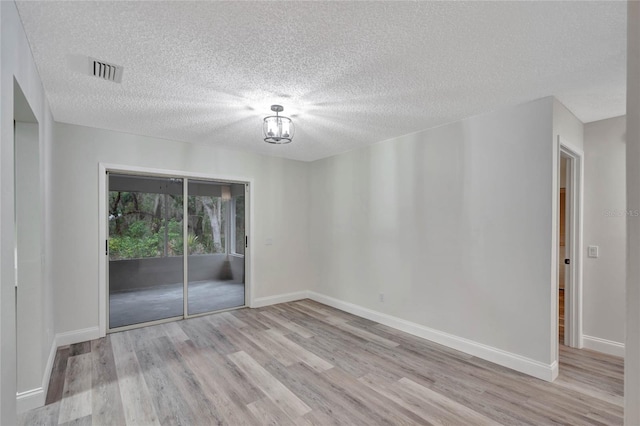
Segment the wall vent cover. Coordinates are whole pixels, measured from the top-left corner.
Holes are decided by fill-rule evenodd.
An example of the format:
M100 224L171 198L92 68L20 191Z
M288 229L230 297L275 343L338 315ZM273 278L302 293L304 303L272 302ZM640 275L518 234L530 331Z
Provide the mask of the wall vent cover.
M123 67L118 65L112 64L93 58L89 57L89 74L96 77L106 80L118 83L122 82Z

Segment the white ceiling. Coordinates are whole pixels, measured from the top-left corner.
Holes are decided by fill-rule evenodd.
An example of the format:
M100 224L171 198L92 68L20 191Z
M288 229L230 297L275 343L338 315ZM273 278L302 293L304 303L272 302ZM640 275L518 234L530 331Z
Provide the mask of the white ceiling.
M165 2L26 2L17 3L54 116L57 121L203 144L207 144L308 161L499 108L554 94L584 123L625 114L626 2ZM273 103L282 104L297 126L293 143L276 147L262 142L262 120ZM124 66L124 73L121 85L88 76L87 56Z

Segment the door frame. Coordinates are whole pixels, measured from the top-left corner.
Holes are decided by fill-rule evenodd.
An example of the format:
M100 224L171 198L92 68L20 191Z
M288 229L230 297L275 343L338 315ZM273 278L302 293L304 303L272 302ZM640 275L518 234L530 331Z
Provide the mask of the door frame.
M565 344L571 347L578 348L583 348L583 337L582 333L583 321L582 276L583 254L582 246L583 236L584 155L583 150L573 145L558 135L556 140L554 186L553 194L554 198L554 232L553 245L555 279L552 286L555 303L553 303L553 320L552 347L556 348L556 361L558 357L559 350L558 339L558 313L559 255L558 250L559 222L559 203L560 172L561 156L567 157L568 162L568 169L565 212L567 220L565 243L565 258L571 259L565 275Z
M254 202L253 195L255 191L253 178L224 175L142 167L118 164L104 163L100 162L98 166L98 178L99 240L98 248L99 270L99 329L100 337L106 336L108 328L108 306L109 302L108 295L108 254L105 246L108 239L108 184L107 173L110 172L136 175L209 180L221 182L245 184L245 211L249 218L245 218L245 232L248 244L245 250L245 306L253 306L253 247L251 236L254 224L253 206ZM166 320L153 321L153 323L172 321L177 318L170 318ZM121 327L122 331L128 327Z

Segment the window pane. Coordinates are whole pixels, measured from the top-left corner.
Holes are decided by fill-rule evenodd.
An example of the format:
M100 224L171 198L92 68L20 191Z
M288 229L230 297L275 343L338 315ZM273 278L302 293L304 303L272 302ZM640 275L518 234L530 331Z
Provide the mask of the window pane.
M109 260L137 259L159 257L182 256L182 236L183 232L182 223L182 195L118 191L109 191Z
M244 261L237 262L237 258L228 255L232 245L228 238L232 231L229 227L235 218L229 216L232 212L231 184L221 182L190 180L187 185L188 195L188 288L188 314L191 315L220 310L244 305Z
M188 240L189 255L202 254L207 254L226 253L226 234L228 201L224 200L221 196L213 195L219 186L214 184L209 184L202 182L190 181L189 186L188 215ZM192 195L192 187L200 190L198 195ZM210 191L203 190L207 185L210 185Z
M110 329L157 320L182 316L184 303L183 292L183 208L183 179L109 174L109 325Z

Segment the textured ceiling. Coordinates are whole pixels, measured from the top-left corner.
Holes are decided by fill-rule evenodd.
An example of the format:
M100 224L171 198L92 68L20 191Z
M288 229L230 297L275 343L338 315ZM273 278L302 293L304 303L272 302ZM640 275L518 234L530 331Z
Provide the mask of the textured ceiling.
M498 108L554 94L585 123L625 114L626 2L163 2L28 2L17 3L54 116L57 121L305 160L313 160ZM273 103L281 103L296 125L296 136L290 145L273 146L262 142L262 120ZM88 76L87 56L124 66L123 80L120 85Z

